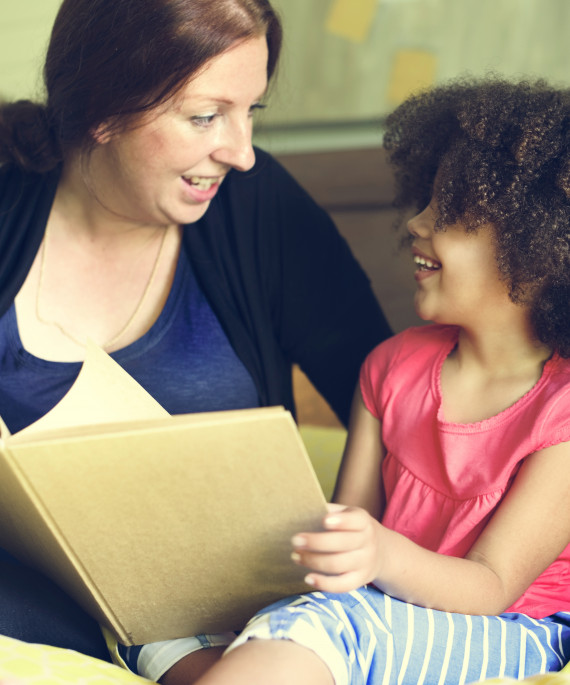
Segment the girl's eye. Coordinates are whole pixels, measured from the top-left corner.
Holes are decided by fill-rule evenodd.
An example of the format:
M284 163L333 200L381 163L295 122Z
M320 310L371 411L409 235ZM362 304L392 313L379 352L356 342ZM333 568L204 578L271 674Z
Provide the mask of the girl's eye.
M202 127L203 128L209 126L218 115L216 114L211 114L207 115L199 115L191 117L191 122L198 127Z

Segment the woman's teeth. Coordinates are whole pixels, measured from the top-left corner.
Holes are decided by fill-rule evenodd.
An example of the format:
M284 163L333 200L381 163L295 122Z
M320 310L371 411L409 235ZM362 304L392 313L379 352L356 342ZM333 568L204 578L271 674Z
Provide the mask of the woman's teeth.
M184 177L184 179L192 185L196 187L200 190L209 190L212 186L218 182L218 178L213 178L194 176Z
M419 266L421 270L437 270L441 268L441 264L426 258L416 255L414 259L415 264Z

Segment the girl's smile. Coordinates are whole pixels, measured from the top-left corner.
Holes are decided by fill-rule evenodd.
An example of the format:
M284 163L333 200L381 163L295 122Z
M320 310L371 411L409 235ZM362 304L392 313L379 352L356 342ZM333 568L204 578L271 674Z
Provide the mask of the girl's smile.
M426 278L428 278L441 269L441 264L436 260L426 255L416 248L412 247L413 260L416 265L415 278L418 282Z
M414 238L412 246L413 259L416 266L415 276L417 287L415 298L416 311L422 319L442 323L470 327L477 323L499 321L517 306L510 300L505 282L501 278L497 264L494 231L491 225L483 225L474 232L467 232L461 223L448 226L443 230L435 230L436 214L432 203L408 222L408 230Z

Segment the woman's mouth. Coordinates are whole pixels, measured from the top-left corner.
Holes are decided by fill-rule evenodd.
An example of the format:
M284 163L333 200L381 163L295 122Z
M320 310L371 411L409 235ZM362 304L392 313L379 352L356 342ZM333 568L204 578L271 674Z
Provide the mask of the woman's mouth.
M189 199L193 202L203 203L211 201L216 194L223 177L205 177L194 175L190 175L186 176L182 176L182 180L184 181Z
M218 183L219 179L216 177L204 177L192 175L193 176L183 176L184 181L192 186L197 188L198 190L205 191L209 190L213 185Z

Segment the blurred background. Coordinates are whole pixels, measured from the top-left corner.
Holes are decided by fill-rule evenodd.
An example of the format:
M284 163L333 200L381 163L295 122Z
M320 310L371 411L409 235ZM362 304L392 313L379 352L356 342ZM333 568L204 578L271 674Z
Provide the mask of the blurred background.
M398 252L394 226L395 214L391 208L392 178L381 147L383 121L387 113L413 91L462 75L482 75L492 72L514 78L543 77L562 87L570 82L570 0L272 0L282 18L285 31L284 53L267 109L259 120L254 142L275 154L332 216L371 279L372 285L395 332L419 322L413 310L414 274L409 255ZM4 0L0 20L0 96L7 98L42 98L41 68L49 32L61 0ZM300 421L321 425L335 422L297 369L296 378Z
M285 47L278 80L271 97L271 107L264 117L257 139L267 149L280 153L378 146L383 117L412 90L467 73L479 75L492 70L510 76L543 76L556 83L564 84L570 80L569 56L570 0L272 0L285 25ZM4 0L0 21L0 94L5 97L41 96L41 65L52 22L61 0Z

